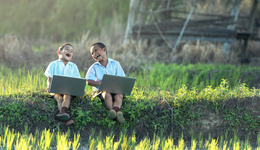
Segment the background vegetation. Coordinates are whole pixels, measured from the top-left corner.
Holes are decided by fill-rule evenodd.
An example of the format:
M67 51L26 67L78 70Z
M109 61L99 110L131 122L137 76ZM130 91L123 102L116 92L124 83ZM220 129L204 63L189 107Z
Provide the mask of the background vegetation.
M26 126L27 133L36 134L35 131L43 131L46 127L56 132L67 132L69 127L72 134L67 135L73 138L74 134L80 134L82 143L89 141L90 135L102 133L101 138L113 134L118 138L122 135L122 131L124 131L123 135L131 137L134 130L134 135L137 143L146 138L152 138L156 133L161 139L169 137L176 139L181 138L188 142L193 138L200 139L204 144L206 138L215 139L221 137L227 140L234 138L234 133L242 142L249 138L250 144L256 146L260 125L259 103L260 91L256 87L249 88L247 85L252 82L259 87L259 82L253 82L255 78L255 74L259 73L259 67L238 66L226 65L221 66L200 64L192 65L178 65L150 64L150 69L143 72L133 73L129 75L138 78L131 96L126 96L122 109L127 123L122 125L107 118L107 111L103 102L98 98L91 99L91 87L86 86L87 94L83 97L78 97L74 99L69 110L70 113L75 122L74 126L67 127L61 122L59 122L53 118L58 112L56 103L45 90L46 79L43 74L43 70L33 69L29 71L22 67L15 71L3 65L1 66L0 99L0 121L5 127L6 125L18 132L24 132ZM222 74L207 72L207 67L224 73ZM227 67L230 72L225 74ZM175 83L180 86L172 86ZM183 72L186 75L179 75ZM240 75L238 75L238 70L240 70ZM156 72L160 72L158 77ZM211 78L204 77L210 75ZM93 129L97 132L93 134ZM164 70L172 71L170 73ZM245 77L244 74L250 74Z
M80 38L83 33L89 31L96 35L100 34L101 30L105 26L110 28L113 24L115 18L118 22L123 23L127 20L127 16L129 5L129 0L123 0L125 1L117 0L108 1L100 0L80 0L76 1L64 0L51 0L41 1L19 0L12 0L8 1L4 0L0 0L0 9L2 13L0 15L1 22L0 29L0 34L4 35L8 33L13 33L16 35L23 37L27 37L31 39L52 39L53 41L72 40Z
M196 42L182 42L175 53L165 44L157 45L156 40L148 41L147 40L137 41L130 40L129 44L123 45L123 42L127 19L129 6L129 0L122 1L118 0L105 1L99 0L79 0L75 2L67 0L57 0L53 1L49 0L44 1L16 0L4 1L6 0L0 0L0 8L1 12L0 17L2 21L0 25L0 62L12 68L26 65L27 70L34 66L37 68L46 68L50 61L57 59L56 50L63 42L67 42L72 43L77 51L72 61L76 63L81 70L85 70L94 62L88 53L90 45L95 42L100 41L105 43L109 50L108 56L119 61L120 61L126 72L129 73L135 70L141 69L140 67L146 64L156 62L169 63L195 63L199 62L203 63L234 64L239 62L236 54L240 52L240 47L239 43L234 43L230 55L222 54L222 43ZM225 14L230 13L231 1L229 0L224 1L218 0L216 1L201 1L196 4L196 12L201 13L208 13ZM258 51L259 42L249 43L248 55L256 57L260 55ZM241 10L241 15L249 15L252 1L242 1ZM187 5L190 1L180 1L173 4L176 5Z
M0 9L2 13L0 15L1 22L0 27L0 35L12 33L20 37L26 37L30 39L48 39L52 41L77 40L75 39L81 38L81 35L89 31L93 35L99 35L103 32L107 32L104 34L111 34L113 35L116 30L110 30L114 28L115 24L119 24L125 28L127 20L130 0L112 0L108 1L102 0L79 0L75 1L65 0L54 0L56 1L49 0L41 1L19 0L0 0ZM233 3L231 0L217 0L215 1L207 0L196 2L197 12L202 13L229 14ZM250 11L249 11L252 4L252 0L242 1L241 8L241 15L249 15ZM189 0L184 1L178 0L173 3L174 6L183 6L180 8L185 9L185 5L190 4ZM154 6L148 6L152 9L156 9L161 1L158 1Z

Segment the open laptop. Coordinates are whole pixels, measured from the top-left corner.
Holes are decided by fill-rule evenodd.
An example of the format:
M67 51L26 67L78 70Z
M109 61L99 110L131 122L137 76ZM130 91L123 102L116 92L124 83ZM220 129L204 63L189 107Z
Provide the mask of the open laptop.
M57 75L53 75L52 83L51 84L50 93L65 94L71 95L74 96L83 96L84 94L85 87L86 83L86 79L84 78L80 78L72 77Z
M136 79L135 78L112 75L106 74L103 77L99 90L100 91L105 91L111 93L117 94L130 95L131 93Z

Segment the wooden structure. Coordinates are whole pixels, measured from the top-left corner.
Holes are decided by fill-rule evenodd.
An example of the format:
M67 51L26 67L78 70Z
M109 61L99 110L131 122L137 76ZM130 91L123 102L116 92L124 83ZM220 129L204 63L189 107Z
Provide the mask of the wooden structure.
M131 0L127 26L124 43L125 43L131 38L138 40L143 39L159 39L164 40L167 44L172 50L174 52L180 41L186 40L190 40L194 41L199 40L203 41L220 42L224 43L223 47L224 47L223 51L228 52L230 43L234 42L237 40L243 40L244 45L243 50L244 55L246 55L246 52L248 40L259 40L260 36L257 30L259 30L254 26L255 22L256 10L258 4L260 0L253 0L253 5L251 11L250 17L239 17L240 4L242 0L236 0L233 5L230 15L205 14L195 13L196 8L191 3L189 6L189 12L185 11L180 11L181 7L185 6L182 4L173 4L177 1L169 0ZM155 5L157 6L156 9L152 9ZM238 24L242 22L247 24ZM173 43L168 41L174 41Z

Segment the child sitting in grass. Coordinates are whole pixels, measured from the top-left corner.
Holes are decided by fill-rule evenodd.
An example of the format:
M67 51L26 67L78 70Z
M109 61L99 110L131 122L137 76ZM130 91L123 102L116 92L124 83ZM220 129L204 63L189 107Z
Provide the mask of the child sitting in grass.
M73 46L72 45L68 43L63 43L58 49L57 53L59 57L59 59L51 62L48 66L44 74L47 76L47 91L50 92L50 88L53 76L54 75L60 75L74 77L80 77L79 69L75 63L70 62L72 58L74 50ZM55 93L54 98L57 102L57 104L59 112L56 116L56 120L57 119L61 121L64 121L66 125L70 125L74 123L67 111L69 108L72 96L70 95L64 95L57 93Z
M93 92L94 96L98 96L103 100L104 100L106 107L109 111L108 117L111 119L115 119L116 118L119 123L124 123L125 121L123 114L120 110L121 106L122 106L123 94L119 94L107 93L106 91L100 92L102 93L97 93L98 90L102 79L104 74L108 74L120 76L125 76L125 74L119 62L112 59L107 58L107 51L106 46L102 43L95 43L90 47L90 52L93 58L96 62L89 68L86 75L87 83L88 85L93 86Z

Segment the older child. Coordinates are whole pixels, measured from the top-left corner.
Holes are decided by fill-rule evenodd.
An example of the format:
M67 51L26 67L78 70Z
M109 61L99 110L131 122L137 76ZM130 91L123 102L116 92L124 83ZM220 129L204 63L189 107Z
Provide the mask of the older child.
M108 74L121 76L125 76L125 74L119 62L112 59L107 58L107 50L106 46L102 43L95 43L90 47L90 52L93 58L96 62L89 68L86 75L87 83L88 85L93 86L93 93L95 93L99 88L102 79L104 74ZM122 105L123 96L122 94L118 94L108 93L104 91L98 94L97 95L103 100L104 100L106 107L109 111L108 117L111 119L115 119L116 118L119 123L124 123L125 121L123 114L120 110L120 109Z
M79 69L78 69L77 65L71 62L70 62L72 58L74 50L73 46L72 45L68 43L63 43L58 49L57 53L59 57L59 59L51 62L48 66L44 74L47 76L47 90L49 93L51 83L52 81L53 75L61 75L73 77L80 77ZM57 102L59 112L56 116L57 119L61 121L64 121L66 125L70 125L74 123L70 116L67 112L68 108L69 108L72 96L70 95L64 95L57 93L55 93L54 98Z

